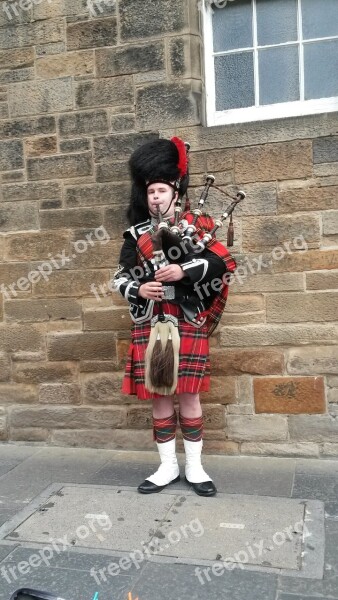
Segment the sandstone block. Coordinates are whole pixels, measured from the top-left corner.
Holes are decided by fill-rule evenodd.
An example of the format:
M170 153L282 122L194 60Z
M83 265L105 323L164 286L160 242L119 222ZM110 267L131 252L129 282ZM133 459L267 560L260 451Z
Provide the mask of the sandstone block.
M221 350L213 350L211 353L211 372L213 376L218 375L241 375L244 373L249 373L255 375L263 375L282 374L284 366L284 358L283 351L275 350L255 349L257 350L245 349L234 350L230 349L225 352Z
M273 261L273 268L274 272L288 271L293 272L332 269L338 269L338 252L335 250L311 250L307 251L294 252L291 254L286 254L281 261Z
M37 352L44 350L45 345L42 333L37 326L31 325L0 323L0 348L6 352L18 352L22 351Z
M25 140L25 152L27 157L37 157L42 155L46 155L55 154L57 151L57 140L56 136L45 136L43 137L33 138Z
M39 402L42 404L60 404L58 405L67 404L81 404L81 389L79 385L72 383L73 384L65 383L47 383L40 386L39 395Z
M42 182L40 183L30 182L28 183L16 183L4 185L2 188L3 197L3 201L10 202L33 201L45 199L52 200L57 200L61 199L61 187L59 183L53 182Z
M266 316L267 322L278 322L282 323L286 322L290 323L295 322L306 322L313 321L317 322L324 321L338 321L338 292L328 292L314 293L309 292L305 293L295 293L266 295Z
M93 74L94 70L94 55L93 51L80 51L78 52L69 52L58 55L50 56L42 58L38 58L36 62L36 73L37 77L45 79L72 76L77 76L89 74Z
M324 443L322 449L322 454L325 456L338 456L338 443Z
M0 52L0 69L21 69L25 67L30 67L34 65L34 48L16 48L18 49L5 50Z
M107 448L119 450L119 449L132 450L154 450L155 445L149 430L121 429L113 429L103 428L98 431L88 429L72 430L56 430L52 432L52 443L58 445L74 447Z
M227 302L225 313L226 317L230 313L244 313L258 311L262 311L265 307L263 294L247 294L243 295L234 293L233 288L229 296Z
M236 182L240 183L277 180L302 178L312 175L312 143L308 140L297 140L289 142L266 144L259 146L253 146L245 148L238 148L235 152L235 172Z
M235 404L233 405L228 405L227 408L227 414L232 415L253 415L253 412L254 413L252 404Z
M314 214L310 215L296 214L294 215L282 216L250 217L243 217L243 226L242 239L244 251L254 251L265 250L271 247L282 247L286 241L290 243L297 239L300 239L300 231L307 248L314 248L319 247L321 239L319 217ZM284 262L285 251L284 249L282 261L278 257L277 261ZM274 254L279 257L280 255L276 249Z
M59 54L66 51L65 42L51 42L53 43L48 43L36 45L35 49L36 53L36 56L44 56L48 55Z
M116 48L107 48L96 50L96 68L98 77L109 77L137 73L150 70L152 71L165 68L164 55L164 46L161 42L133 46L135 45L128 45L128 47Z
M118 367L115 361L111 361L107 360L101 361L100 360L96 361L90 361L83 360L85 361L80 361L79 367L79 371L85 373L100 373L114 371L118 370Z
M0 19L0 26L2 23L6 27L1 27L0 38L0 48L5 49L26 47L30 47L44 42L48 39L49 42L58 42L63 40L65 34L63 18L51 20L30 22L30 15L24 11L19 11L22 19L27 20L27 23L18 24L8 27L8 19L4 22ZM14 94L17 92L13 90Z
M306 273L306 288L309 290L319 290L338 289L338 270L336 271L327 272L319 273Z
M114 207L104 209L104 218L103 222L105 227L109 234L113 238L120 238L125 230L128 226L126 218L124 212L120 210L118 206L112 206Z
M139 133L132 133L126 134L100 136L95 136L93 139L93 151L94 149L95 162L102 161L106 162L107 161L121 160L121 158L127 159L133 151L137 149L140 146L148 142L158 139L158 134L154 133L149 133L145 134Z
M318 177L327 177L334 176L338 175L338 162L334 162L330 163L314 164L314 175Z
M116 354L116 341L113 332L82 332L80 333L56 333L48 335L47 341L48 345L48 359L52 361L55 360L97 360L111 360L115 358Z
M136 126L135 115L132 113L129 114L113 115L111 118L111 130L114 132L119 132L123 133L124 132L136 130Z
M0 124L0 136L4 138L9 138L13 137L18 138L28 136L51 133L55 132L55 117L49 116L44 116L40 117L23 119L12 119Z
M114 46L117 42L117 32L116 17L105 17L107 18L72 23L68 23L67 28L67 50L76 50L88 48L95 48L103 46Z
M333 235L338 233L338 210L334 211L335 210L329 210L323 213L322 212L323 230L323 234L326 235Z
M133 429L152 429L152 408L149 406L130 406L127 410L127 427Z
M60 136L76 135L106 132L108 131L108 120L106 111L102 110L98 110L96 111L83 111L72 114L64 114L59 116L59 128Z
M27 158L27 174L29 179L34 180L42 179L65 178L79 177L93 174L92 159L91 152L86 153L72 154L60 156L53 156L41 158Z
M297 443L273 443L243 442L241 445L241 453L247 455L271 456L282 457L310 457L319 458L319 448L318 444L309 442Z
M293 374L315 375L320 374L333 374L338 373L337 348L334 346L321 346L317 344L315 346L304 348L291 348L287 350L287 369L288 373Z
M123 375L120 371L115 373L109 373L94 375L85 375L83 384L84 402L86 404L97 405L101 404L106 405L130 404L133 400L130 396L122 394L121 390ZM115 364L115 371L116 369L116 362Z
M90 150L90 140L88 139L83 139L79 138L77 139L60 141L60 152L63 153L79 152L84 151Z
M19 428L11 428L9 432L9 440L13 441L36 442L48 442L50 437L50 432L49 430L36 427L31 428L27 427L21 427Z
M203 404L203 409L204 425L206 429L214 430L217 429L217 430L224 429L225 423L225 410L223 405L209 404Z
M261 312L247 313L238 313L240 314L232 313L223 316L220 322L220 325L234 325L253 324L266 323L265 312Z
M320 416L316 415L298 415L298 416L289 416L289 429L291 441L295 441L300 442L304 441L315 442L337 442L338 436L338 420L328 415L324 415Z
M131 322L128 308L103 308L101 309L84 311L84 330L92 331L109 330L121 330L123 329L130 330L131 326Z
M322 137L313 141L313 160L315 164L322 163L329 163L333 162L338 161L338 136L332 136L328 137Z
M172 32L181 31L186 25L185 4L180 0L163 0L160 7L151 0L123 0L119 6L121 25L121 37L124 42L129 40L148 37L151 31L156 31L157 35L164 33L166 34ZM144 18L146 14L147 25L146 28Z
M0 105L0 118L2 119L6 119L9 117L8 104L4 102L1 102Z
M176 78L179 77L192 77L198 79L201 77L201 42L199 36L194 36L190 34L170 39L169 46L169 53L170 61L169 66L171 75Z
M118 181L124 180L129 181L129 174L128 167L125 163L121 163L114 161L115 162L98 164L96 166L96 178L95 176L97 182Z
M95 409L87 407L77 406L73 407L67 406L35 406L33 407L13 407L10 411L9 421L11 427L36 427L50 429L97 429L114 427L119 428L126 426L126 415L124 410L116 407Z
M61 320L81 320L82 313L80 304L74 300L65 298L59 299L55 299L35 300L30 298L26 300L10 300L5 303L5 314L7 322L13 321L26 322L39 322L54 320L54 321Z
M107 183L103 184L96 183L98 184L92 184L72 186L67 186L65 190L65 202L67 207L72 208L84 206L88 206L111 205L112 203L119 202L117 206L121 212L121 204L126 201L130 194L130 184ZM114 171L113 172L113 177L116 178Z
M7 420L6 416L0 416L0 440L3 441L7 440L8 438Z
M287 439L287 421L286 417L278 415L256 415L252 416L234 415L228 415L226 419L226 430L228 438L235 441L262 441L266 442L271 441L283 441Z
M13 363L13 380L19 383L34 384L60 382L72 382L76 377L76 371L75 364L71 362L67 363L55 362L56 363L39 361L35 362Z
M285 291L304 290L303 274L297 273L267 274L251 274L247 271L245 272L240 269L235 274L233 281L231 283L231 291L234 293L261 292L270 292Z
M0 169L3 171L17 169L24 167L23 158L23 146L22 141L18 140L11 140L9 141L0 141Z
M292 346L320 344L324 345L337 343L338 339L338 327L334 324L283 324L279 325L275 324L267 325L253 325L249 327L223 327L220 334L220 345L226 347L269 346L288 345Z
M19 289L16 284L20 279L26 277L28 273L28 267L27 263L21 262L23 263L6 263L0 264L0 282L6 286L13 284L17 291ZM9 288L8 291L2 290L3 292L4 299L7 300L7 293L10 294ZM27 289L30 289L30 285L28 281ZM24 289L21 291L25 291Z
M38 209L35 202L23 202L19 205L12 205L9 203L3 203L0 209L0 231L15 231L19 230L22 231L35 230L39 229Z
M17 83L22 81L26 81L34 79L35 73L34 68L31 67L26 69L23 68L5 71L0 71L0 84L6 84Z
M117 342L117 361L121 369L125 369L124 368L126 362L130 344L130 339L118 339Z
M201 400L204 404L206 403L231 404L236 402L236 377L228 377L220 376L211 378L210 391L201 393Z
M77 208L75 209L61 209L40 211L40 219L41 229L59 229L67 227L69 229L99 227L102 225L102 212L98 209L93 209Z
M2 383L0 386L0 404L17 404L36 403L38 399L38 392L35 386L27 385Z
M191 83L189 81L182 83L159 83L138 88L136 92L136 118L138 126L143 131L161 127L165 121L167 127L174 127L184 125L194 125L200 122L198 103L198 98L200 94L197 90L193 92ZM160 95L162 102L157 102Z
M74 296L91 295L91 291L90 286L93 285L97 286L105 284L109 279L109 273L105 270L88 270L84 271L55 271L50 274L47 279L43 278L33 284L33 292L34 296L51 297L63 296L66 297L71 295Z
M55 256L64 250L68 253L69 245L69 236L68 232L44 231L16 234L10 234L5 237L5 259L18 261L23 260L36 260L46 258L50 255Z
M254 378L254 400L256 413L282 413L286 414L317 413L326 413L326 405L324 385L324 381L322 377L271 377L269 378Z
M4 353L0 353L0 380L1 382L5 382L10 380L11 370L11 364L10 360L9 355Z
M29 115L67 111L73 109L73 102L72 83L70 77L46 81L18 83L16 86L11 86L9 90L9 105L12 116Z
M300 211L313 211L334 209L338 209L338 186L329 186L327 187L317 187L303 188L284 191L278 194L278 213L290 213Z
M134 101L134 94L132 76L121 76L110 78L103 78L90 81L82 81L77 83L75 95L76 99L76 104L78 108L94 107L107 105L108 106L117 106L127 104L132 104Z

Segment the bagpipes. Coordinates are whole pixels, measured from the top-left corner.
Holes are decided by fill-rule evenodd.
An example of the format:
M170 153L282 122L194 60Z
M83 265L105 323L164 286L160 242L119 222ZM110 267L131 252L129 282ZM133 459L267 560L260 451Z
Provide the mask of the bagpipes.
M196 208L191 211L190 202L186 191L185 208L182 214L182 198L178 198L175 205L175 216L173 225L169 224L163 217L158 208L156 229L152 237L155 271L161 267L177 261L174 259L168 260L174 248L178 253L178 257L184 254L190 258L202 252L215 240L216 231L223 226L226 219L230 217L227 238L227 246L233 246L234 232L232 214L237 205L247 197L243 191L238 191L235 198L214 185L215 179L214 175L207 175L205 185ZM157 301L158 312L151 320L151 331L145 357L145 385L148 390L163 395L173 394L177 386L178 374L180 340L177 317L171 314L165 314L163 307L163 301ZM201 224L205 215L204 206L212 186L233 200L220 217L215 220L208 218L208 223L212 223L211 229L205 230ZM174 291L174 287L165 285L162 287L166 293L165 300L171 299L170 288ZM186 155L189 151L190 145L186 144Z

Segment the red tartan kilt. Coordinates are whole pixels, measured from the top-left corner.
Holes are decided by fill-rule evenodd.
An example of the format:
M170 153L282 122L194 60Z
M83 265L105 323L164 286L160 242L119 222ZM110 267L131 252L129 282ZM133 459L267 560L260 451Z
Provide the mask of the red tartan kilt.
M209 343L207 326L205 325L198 329L184 320L182 310L178 305L163 302L163 310L178 317L180 340L179 368L178 383L175 394L185 393L197 393L203 391L209 391L210 385L210 372ZM135 395L142 400L160 398L159 394L149 392L145 387L144 383L145 375L144 358L150 334L150 320L142 324L134 324L132 331L132 341L129 348L127 362L122 387L122 392L131 395Z

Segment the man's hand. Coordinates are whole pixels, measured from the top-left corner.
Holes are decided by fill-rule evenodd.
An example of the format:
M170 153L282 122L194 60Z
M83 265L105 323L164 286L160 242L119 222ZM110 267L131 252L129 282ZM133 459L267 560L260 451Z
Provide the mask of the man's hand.
M145 299L148 299L157 301L161 301L164 297L164 293L162 287L162 283L153 281L142 284L138 290L138 295Z
M181 280L185 275L182 269L179 265L175 264L171 264L160 268L160 269L155 272L155 278L156 282L172 282Z

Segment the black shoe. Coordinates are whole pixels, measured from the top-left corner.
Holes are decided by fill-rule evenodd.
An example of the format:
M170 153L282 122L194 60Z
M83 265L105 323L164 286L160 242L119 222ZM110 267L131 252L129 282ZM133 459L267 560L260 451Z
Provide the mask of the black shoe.
M196 493L201 496L212 496L216 494L217 490L214 484L211 480L199 483L195 483L189 482L187 478L185 478L187 482L191 485Z
M146 494L155 493L159 492L169 485L177 482L181 479L179 474L175 479L171 481L167 484L162 486L159 486L148 480L147 479L141 484L137 488L140 493Z

